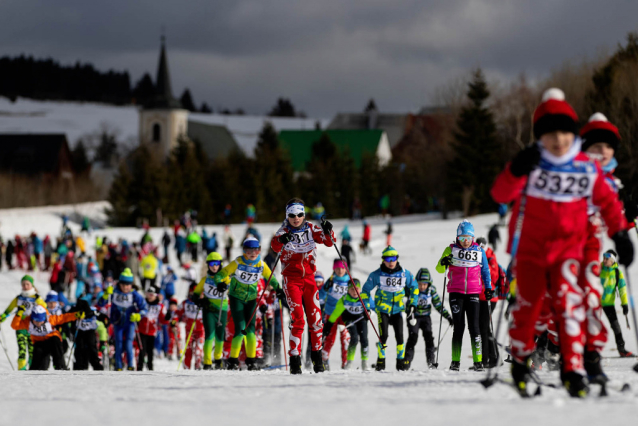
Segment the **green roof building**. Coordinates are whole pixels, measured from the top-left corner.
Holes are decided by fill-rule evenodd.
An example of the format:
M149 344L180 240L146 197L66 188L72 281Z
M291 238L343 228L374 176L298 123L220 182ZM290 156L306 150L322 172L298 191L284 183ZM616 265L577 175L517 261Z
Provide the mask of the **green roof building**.
M377 156L380 166L385 166L391 161L392 157L390 146L387 135L383 130L370 130L284 130L279 133L279 140L282 147L289 152L294 172L305 172L312 155L312 145L319 140L325 132L336 146L339 152L343 153L347 149L354 160L356 166L360 168L362 157L366 153Z

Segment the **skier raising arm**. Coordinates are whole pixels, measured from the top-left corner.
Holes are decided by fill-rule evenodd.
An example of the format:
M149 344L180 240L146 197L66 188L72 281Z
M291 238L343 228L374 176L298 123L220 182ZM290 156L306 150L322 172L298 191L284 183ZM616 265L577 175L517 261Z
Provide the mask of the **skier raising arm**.
M313 349L311 355L314 371L318 373L324 371L321 342L323 326L317 288L314 277L316 269L316 244L322 244L331 247L335 238L331 223L327 221L320 227L305 220L304 202L298 198L293 198L287 203L286 210L287 217L271 242L271 246L274 251L280 253L282 266L281 273L283 277L282 284L290 311L292 322L292 328L290 338L290 358L291 374L301 374L301 340L305 324L303 316L305 311L310 327L310 338Z

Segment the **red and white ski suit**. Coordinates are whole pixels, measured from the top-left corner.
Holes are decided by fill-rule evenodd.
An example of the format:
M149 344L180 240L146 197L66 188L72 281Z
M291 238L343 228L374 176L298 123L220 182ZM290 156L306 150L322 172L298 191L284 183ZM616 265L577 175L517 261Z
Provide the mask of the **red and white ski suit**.
M203 311L189 299L185 299L179 307L177 313L179 318L185 322L185 330L187 338L193 325L194 326L190 341L186 349L184 361L184 367L189 370L192 366L195 369L201 369L203 361L203 349L205 336L203 322Z
M292 325L289 356L299 356L302 349L301 342L305 324L303 315L305 310L309 325L309 331L312 350L317 351L322 349L322 338L323 326L317 288L314 276L316 269L315 261L316 257L316 243L323 244L329 247L333 245L334 234L331 230L331 236L326 236L320 227L309 222L305 222L298 228L292 228L286 219L271 242L272 249L277 252L281 252L282 273L283 277L282 284L290 311ZM293 240L285 245L279 242L277 237L287 232L293 233Z
M582 327L585 315L584 302L584 292L577 283L583 262L588 229L588 197L598 207L608 226L608 232L610 236L627 227L621 204L616 195L605 182L600 166L580 151L580 140L576 139L570 151L559 159L541 148L541 161L539 166L527 176L515 177L510 171L509 164L497 178L491 191L494 200L501 203L515 202L512 217L509 225L510 237L507 248L510 252L514 236L523 192L526 188L526 205L515 260L515 272L518 287L516 304L512 314L513 319L510 335L512 342L512 354L517 361L522 362L531 354L535 347L534 338L535 325L541 313L546 293L552 298L552 308L559 335L564 372L575 371L584 375L583 357L585 338Z

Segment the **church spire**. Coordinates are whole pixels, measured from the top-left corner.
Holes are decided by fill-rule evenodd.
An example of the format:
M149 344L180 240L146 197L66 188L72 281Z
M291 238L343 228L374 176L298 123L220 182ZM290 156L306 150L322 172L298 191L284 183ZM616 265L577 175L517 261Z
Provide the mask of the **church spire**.
M182 108L180 101L174 98L172 93L170 76L168 67L168 63L165 44L165 37L163 33L161 36L161 43L160 56L157 71L155 89L155 95L149 107L154 108Z

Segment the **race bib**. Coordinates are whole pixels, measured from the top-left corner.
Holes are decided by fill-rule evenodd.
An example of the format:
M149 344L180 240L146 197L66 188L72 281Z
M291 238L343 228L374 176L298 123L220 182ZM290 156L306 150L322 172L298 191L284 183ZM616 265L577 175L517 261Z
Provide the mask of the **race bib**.
M550 170L543 168L538 168L530 173L527 194L533 197L550 200L558 202L570 202L592 196L596 175L596 170L594 166L590 165L592 167L580 167L570 166L554 170Z
M357 300L356 302L348 301L344 302L344 306L345 310L351 314L355 315L362 314L363 312L363 307L361 303Z
M341 299L347 292L348 286L348 282L334 281L332 287L330 291L330 296L333 298L337 299Z
M264 267L258 267L260 268L240 264L236 270L234 274L237 281L243 284L250 285L255 284L260 278Z
M153 322L154 322L158 319L161 312L161 310L162 306L158 304L154 305L149 305L147 311L146 317Z
M223 296L223 292L219 291L216 286L214 282L214 279L211 279L207 278L204 287L204 295L209 299L215 299L220 300Z
M28 298L22 299L24 298L19 298L17 304L19 306L24 306L25 310L23 316L24 317L30 316L32 310L35 305L35 299Z
M123 309L127 309L133 306L134 298L132 293L123 294L121 293L114 293L112 296L112 303L117 307Z
M426 293L420 293L419 296L418 300L417 307L421 309L426 309L431 306L431 299L432 299L431 295L430 295Z
M200 319L197 317L199 310L199 309L195 304L191 303L185 303L184 306L184 311L185 317L191 320Z
M401 272L400 274L394 274L392 275L381 273L380 278L380 289L387 292L396 292L400 291L405 287L406 281L405 273Z
M479 266L482 264L482 260L483 258L481 250L469 250L454 246L452 249L453 260L452 262L453 266L462 267L467 267L467 268Z
M30 321L29 330L29 334L42 337L47 335L53 332L53 330L51 325L48 321L47 321L40 326L37 326L31 322Z
M90 318L92 319L85 319L80 321L78 325L78 328L83 331L94 330L97 328L97 323L95 318Z
M314 241L310 227L307 225L299 230L293 230L292 233L293 240L286 244L285 249L288 251L296 253L306 253L311 251L315 249L316 245Z

